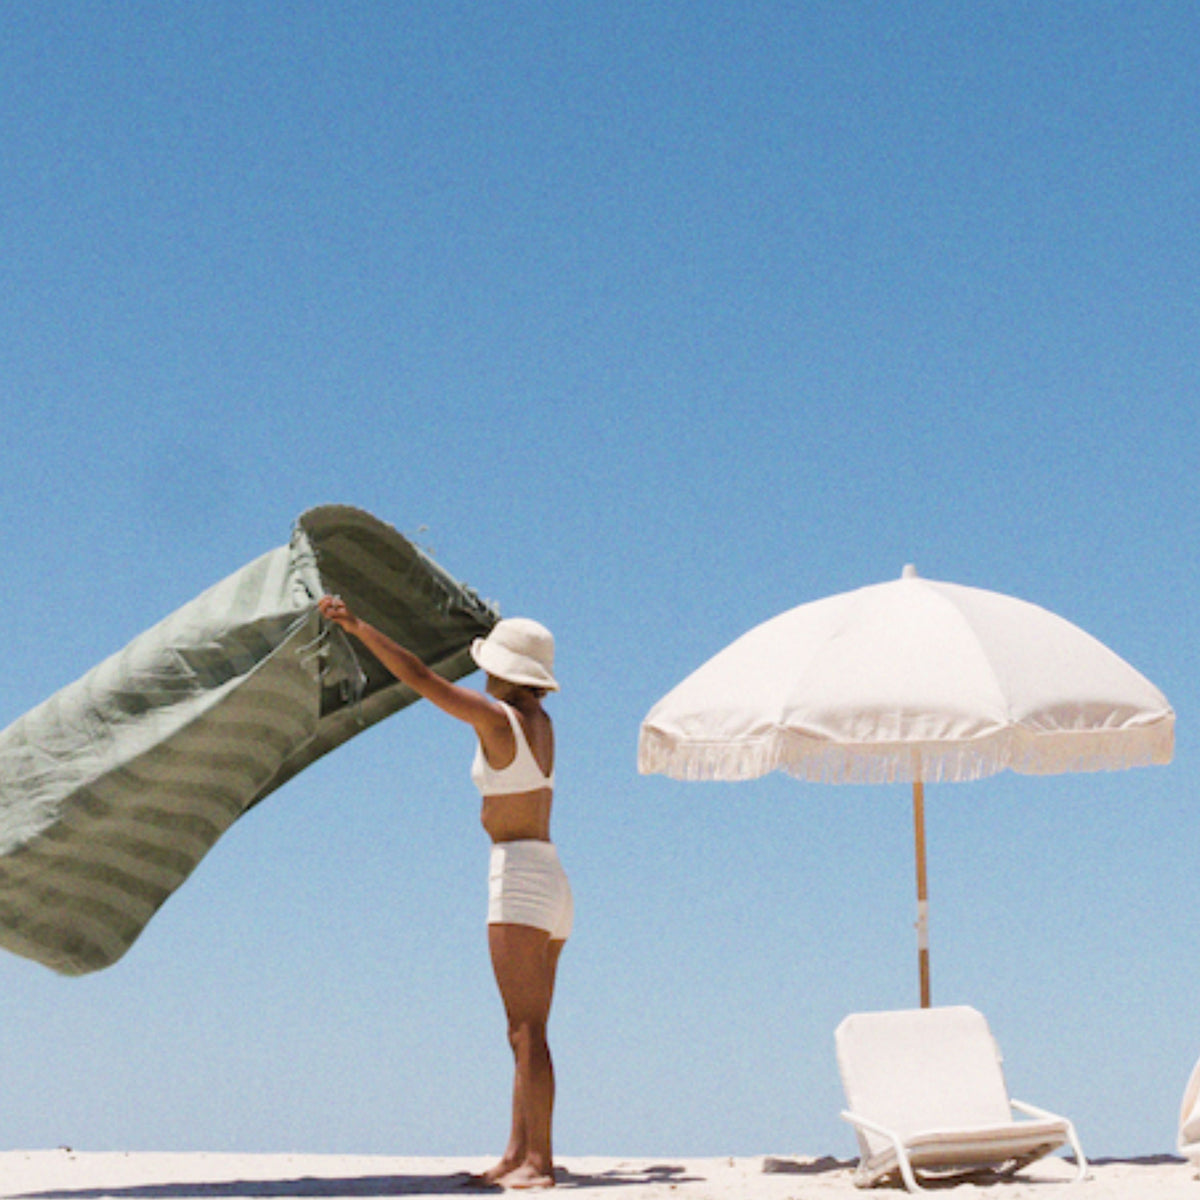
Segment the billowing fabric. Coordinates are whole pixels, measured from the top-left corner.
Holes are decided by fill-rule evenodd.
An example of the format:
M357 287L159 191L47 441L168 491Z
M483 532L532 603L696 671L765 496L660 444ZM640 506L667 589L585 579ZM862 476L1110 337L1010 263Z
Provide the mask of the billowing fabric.
M1174 713L1163 694L1124 660L1075 625L1035 605L989 591L923 579L907 569L903 578L801 605L752 629L699 668L651 708L640 729L639 769L685 779L748 780L779 768L807 780L830 782L947 781L979 778L1007 769L1034 775L1169 763L1173 753Z
M497 614L389 526L358 509L325 505L299 517L289 545L270 551L205 592L0 732L0 945L67 975L83 974L110 965L126 951L158 909L235 820L303 768L366 728L417 699L360 646L320 618L315 601L326 592L339 593L358 614L414 651L444 677L457 680L475 669L468 646L495 623Z

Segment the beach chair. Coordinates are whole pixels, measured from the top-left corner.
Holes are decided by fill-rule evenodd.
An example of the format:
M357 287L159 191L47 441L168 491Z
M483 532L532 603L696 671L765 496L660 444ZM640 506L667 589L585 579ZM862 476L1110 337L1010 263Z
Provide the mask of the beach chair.
M1180 1112L1180 1122L1178 1140L1178 1150L1196 1166L1200 1168L1200 1061L1198 1061L1192 1072L1185 1090Z
M959 1006L857 1014L844 1018L835 1035L838 1062L848 1106L840 1115L854 1126L861 1153L854 1181L860 1188L900 1179L911 1192L925 1191L918 1180L988 1171L1009 1175L1069 1142L1077 1163L1076 1180L1086 1177L1087 1163L1071 1121L1008 1097L999 1050L984 1017L972 1007Z

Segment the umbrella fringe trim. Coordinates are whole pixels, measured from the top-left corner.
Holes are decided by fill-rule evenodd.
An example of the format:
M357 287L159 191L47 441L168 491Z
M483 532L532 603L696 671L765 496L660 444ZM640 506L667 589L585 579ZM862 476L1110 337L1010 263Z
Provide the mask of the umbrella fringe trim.
M782 731L745 743L679 743L671 736L644 726L639 740L638 767L641 774L660 773L684 781L733 781L751 779L779 770L809 782L836 783L948 782L980 779L1007 769L1024 774L1050 774L1122 769L1170 763L1174 751L1174 713L1148 724L1122 729L1118 748L1111 730L1037 732L1013 730L969 742L906 743L896 746L833 744Z

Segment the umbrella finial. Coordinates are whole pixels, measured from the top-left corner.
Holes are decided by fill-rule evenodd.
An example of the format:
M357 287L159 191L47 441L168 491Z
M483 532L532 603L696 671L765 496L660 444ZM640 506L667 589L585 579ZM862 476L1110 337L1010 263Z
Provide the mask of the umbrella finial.
M914 564L909 563L904 565L902 572L902 578L907 579L918 578L918 573Z

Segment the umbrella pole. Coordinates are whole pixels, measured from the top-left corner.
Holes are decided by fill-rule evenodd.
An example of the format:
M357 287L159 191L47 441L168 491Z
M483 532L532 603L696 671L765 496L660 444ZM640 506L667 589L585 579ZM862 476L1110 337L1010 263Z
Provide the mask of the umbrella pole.
M915 780L913 784L913 806L916 858L918 913L917 925L920 986L920 1003L922 1008L930 1008L931 999L928 924L928 904L923 781Z

